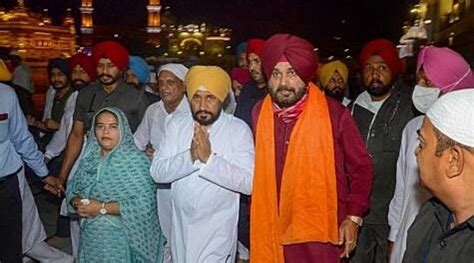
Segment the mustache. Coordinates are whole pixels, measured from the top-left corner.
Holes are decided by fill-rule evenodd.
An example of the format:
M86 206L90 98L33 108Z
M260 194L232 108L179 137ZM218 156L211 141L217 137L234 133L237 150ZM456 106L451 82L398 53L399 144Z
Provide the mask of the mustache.
M372 86L376 83L381 86L384 86L382 82L378 80L372 80L369 84L369 86Z
M80 84L85 85L86 83L84 80L80 79L76 79L74 80L73 81L73 82L75 85Z
M111 75L107 74L103 73L105 74L101 74L98 76L99 78L106 77L113 79L114 77Z
M204 110L200 110L196 112L195 115L199 115L199 114L203 113L207 114L212 115L212 112L211 112Z
M291 88L287 86L279 86L276 91L278 92L283 91L287 91L291 92L296 93L296 92L294 88Z
M250 70L250 74L260 74L260 72L255 70Z

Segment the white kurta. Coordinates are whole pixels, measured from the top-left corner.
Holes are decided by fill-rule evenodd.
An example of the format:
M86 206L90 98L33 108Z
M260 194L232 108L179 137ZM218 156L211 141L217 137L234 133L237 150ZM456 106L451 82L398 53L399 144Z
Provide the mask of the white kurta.
M41 261L39 262L62 263L73 262L73 258L61 251L48 245L45 241L47 237L41 220L38 211L34 198L25 176L24 171L24 167L17 173L20 193L22 201L22 243L23 253L32 258Z
M54 133L53 137L46 147L45 155L48 159L52 159L60 155L66 147L67 141L73 125L73 116L75 108L78 92L74 91L69 97L66 103L63 116L62 116L59 129Z
M163 139L165 131L165 124L173 115L180 114L190 114L190 106L186 97L184 97L173 113L168 114L162 101L157 102L149 106L142 121L134 134L134 140L137 147L141 150L145 150L146 146L151 143L153 148L158 151L160 143ZM168 240L171 233L171 195L170 190L160 186L157 190L157 195L158 215L163 233Z
M206 164L191 161L190 147L194 131L194 121L191 114L184 114L176 115L166 124L165 137L154 157L151 169L151 175L157 183L171 183L172 217L171 243L172 259L174 263L225 262L234 262L237 245L237 228L240 193L251 195L254 165L254 151L253 136L247 124L234 116L221 112L220 116L210 129L210 141L212 153Z
M418 116L407 123L403 131L399 156L397 163L396 182L396 186L394 196L390 204L389 209L388 219L390 227L389 240L394 242L391 258L391 262L396 263L402 262L403 256L406 249L408 230L418 213L423 203L431 197L430 193L420 185L418 164L416 160L415 151L419 143L417 132L422 126L423 116Z

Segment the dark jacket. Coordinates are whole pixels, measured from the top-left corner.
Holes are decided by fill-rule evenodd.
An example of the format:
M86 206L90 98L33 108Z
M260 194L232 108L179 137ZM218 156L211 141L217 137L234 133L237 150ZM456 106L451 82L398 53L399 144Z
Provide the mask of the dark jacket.
M401 142L402 132L407 122L415 116L415 112L411 98L411 90L401 85L397 81L391 95L383 104L372 122L374 114L366 109L357 104L352 105L353 116L359 129L365 144L372 159L374 169L373 184L371 198L371 209L368 215L364 218L364 222L368 224L388 224L387 216L390 202L394 193L396 177L396 164L398 157Z
M260 89L255 81L250 81L243 86L234 115L239 118L243 120L251 127L252 114L252 110L254 106L268 94L268 87L261 88Z
M424 204L414 222L408 231L407 248L404 255L403 262L406 263L432 262L455 263L474 262L474 215L466 221L454 227L450 227L453 221L451 212L437 199L433 198Z

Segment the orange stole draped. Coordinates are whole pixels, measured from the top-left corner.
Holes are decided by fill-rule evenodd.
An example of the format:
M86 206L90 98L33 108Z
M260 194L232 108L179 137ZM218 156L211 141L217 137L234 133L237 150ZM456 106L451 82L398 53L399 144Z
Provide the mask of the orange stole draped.
M337 194L336 177L332 129L328 106L325 96L315 84L309 82L309 96L307 104L299 117L291 134L285 164L282 175L279 205L277 200L275 158L274 116L272 108L272 101L269 95L264 99L257 123L256 144L256 161L253 188L250 223L251 252L250 259L252 263L284 263L283 245L313 242L338 244Z

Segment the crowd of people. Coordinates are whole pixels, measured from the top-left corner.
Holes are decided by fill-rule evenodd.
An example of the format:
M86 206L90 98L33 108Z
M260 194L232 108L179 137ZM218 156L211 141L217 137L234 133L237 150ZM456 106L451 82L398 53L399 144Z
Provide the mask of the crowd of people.
M119 42L105 41L94 45L91 55L79 53L69 58L52 58L47 68L50 82L42 118L37 118L30 95L34 92L29 71L16 52L11 53L9 67L0 60L0 252L0 262L21 262L28 258L44 262L164 262L168 263L223 262L281 263L330 262L406 262L473 262L474 254L474 76L471 67L460 54L446 47L425 46L419 51L416 72L408 72L393 43L385 39L376 39L364 45L358 60L359 72L351 72L342 59L321 63L310 42L294 35L277 34L267 39L250 39L237 47L235 68L228 72L215 65L194 65L190 67L177 63L163 64L154 71L142 57L134 56ZM46 244L45 231L25 175L27 168L42 179L45 190L61 204L56 235L71 237L72 256ZM359 76L362 91L351 98L349 90L353 73ZM405 83L403 74L416 74L416 83Z

